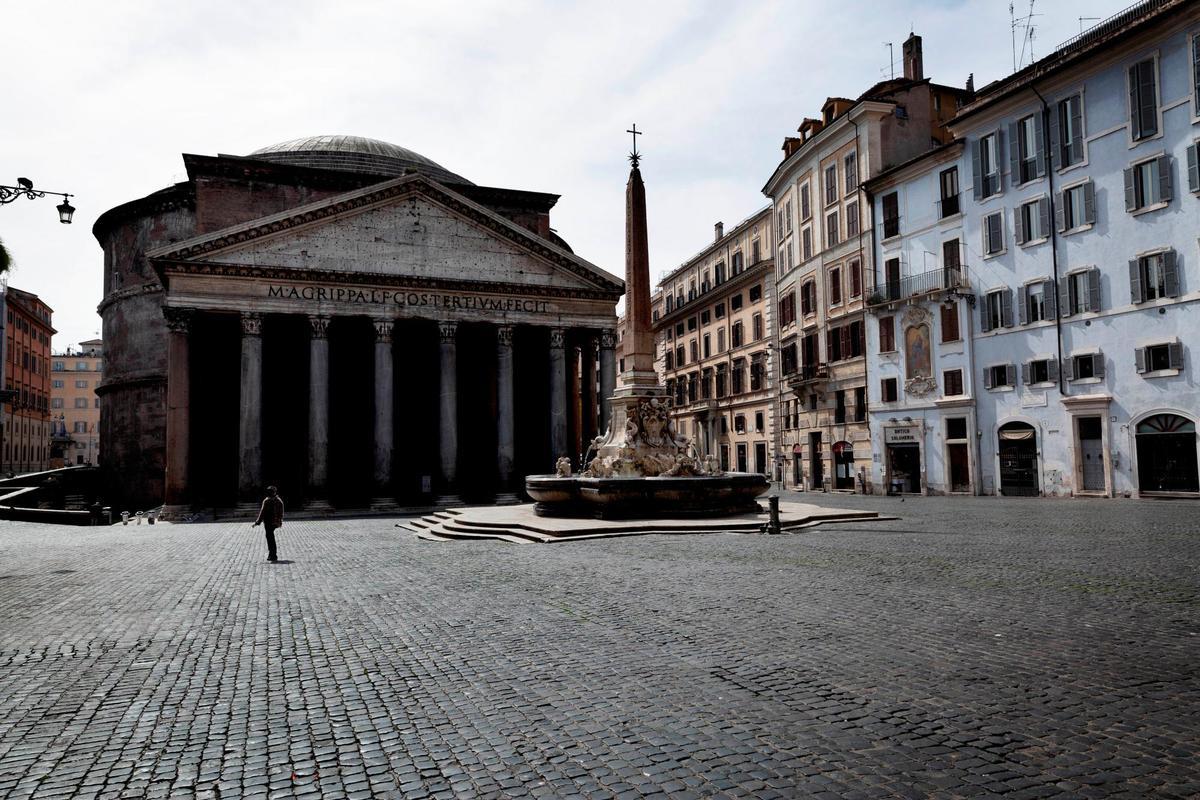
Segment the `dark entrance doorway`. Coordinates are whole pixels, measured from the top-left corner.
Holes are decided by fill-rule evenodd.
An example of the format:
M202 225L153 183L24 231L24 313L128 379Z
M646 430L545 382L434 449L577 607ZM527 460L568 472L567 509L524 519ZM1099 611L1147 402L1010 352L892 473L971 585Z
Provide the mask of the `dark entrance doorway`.
M1103 454L1103 438L1101 417L1080 417L1078 421L1078 430L1082 478L1081 487L1083 491L1105 491L1105 474Z
M823 488L823 468L821 434L820 432L812 432L810 435L810 466L811 488L815 490L819 490Z
M916 444L893 444L887 446L889 473L888 489L889 493L898 491L902 493L920 494L920 447Z
M844 441L840 441L833 444L835 483L835 489L842 490L853 490L855 486L854 465L854 456L851 443Z
M999 433L1000 493L1006 496L1036 496L1040 493L1039 487L1036 431L1031 425L1021 422L1011 422L1001 427Z
M764 475L768 475L767 464L767 452L765 443L755 443L754 447L755 461L755 471Z
M1137 425L1136 434L1139 490L1143 493L1200 493L1200 477L1198 473L1195 423L1181 416L1172 414L1160 414L1148 418Z
M801 488L803 479L802 474L802 447L799 445L794 445L792 454L793 476L793 486L797 488Z

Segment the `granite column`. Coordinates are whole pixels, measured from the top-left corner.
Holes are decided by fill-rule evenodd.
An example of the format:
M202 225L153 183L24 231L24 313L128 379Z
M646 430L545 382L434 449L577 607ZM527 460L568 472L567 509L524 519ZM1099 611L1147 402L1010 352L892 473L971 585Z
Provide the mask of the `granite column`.
M263 490L262 481L263 460L262 447L262 399L263 393L262 370L262 318L260 314L244 311L241 316L241 346L239 444L239 496L244 501L254 501Z
M193 314L191 310L167 307L163 309L168 329L168 370L166 394L166 448L164 518L187 513L190 449L190 328Z
M439 416L439 446L442 475L442 488L437 500L438 505L447 506L460 504L457 481L458 466L457 395L457 335L458 323L454 321L439 322L440 345Z

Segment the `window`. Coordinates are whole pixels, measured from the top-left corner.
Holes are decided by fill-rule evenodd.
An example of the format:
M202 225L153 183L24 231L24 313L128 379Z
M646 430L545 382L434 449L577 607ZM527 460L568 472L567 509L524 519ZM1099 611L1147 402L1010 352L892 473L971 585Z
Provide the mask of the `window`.
M943 379L944 395L948 397L964 395L964 391L962 373L961 368L943 371Z
M1193 71L1194 101L1194 108L1196 115L1200 116L1200 35L1193 35L1191 42L1192 51Z
M827 348L827 362L833 362L858 357L863 354L863 323L858 320L847 325L829 329L826 340Z
M88 380L75 380L75 388L88 388Z
M721 398L727 394L727 368L725 364L718 364L716 371L716 397Z
M746 433L745 419L744 415L734 415L734 429L735 433Z
M1034 359L1022 365L1022 381L1027 385L1051 383L1057 381L1058 376L1057 363L1056 359Z
M824 178L825 198L825 204L829 205L838 201L838 181L837 168L836 164L832 164L825 168Z
M1018 245L1023 245L1044 240L1049 236L1049 202L1048 198L1043 197L1036 200L1022 204L1018 209L1014 218L1015 236Z
M678 322L675 327L675 331L676 337L680 337L684 335L685 329L685 324L682 322Z
M802 259L806 261L810 259L813 255L812 236L812 232L811 228L807 227L802 231Z
M886 378L881 380L881 401L885 403L896 402L898 397L898 380L895 378Z
M899 218L898 195L895 191L883 196L882 201L883 231L883 237L886 239L899 235Z
M725 314L725 307L724 303L718 303L714 309L714 315L716 319L720 319L724 318Z
M857 170L857 155L854 151L844 157L843 167L845 186L845 194L849 195L853 193L857 190L858 179Z
M941 319L941 342L944 343L957 341L961 338L959 322L959 310L957 302L946 305L942 305L940 313Z
M1077 94L1058 102L1055 114L1051 114L1051 143L1056 147L1055 154L1060 167L1067 167L1083 161L1082 97Z
M59 409L64 407L64 403L63 398L52 398L51 405L52 409L53 408Z
M743 305L742 295L739 293L730 298L730 311L736 311L741 309Z
M1166 155L1140 162L1124 170L1124 183L1127 212L1136 212L1163 203L1169 203L1172 195L1172 179L1170 157Z
M754 238L752 241L751 248L752 263L758 263L761 259L761 250L760 243L758 238ZM741 254L737 252L736 256L740 258ZM790 248L790 242L789 244L789 250Z
M1200 143L1194 143L1187 148L1187 158L1189 190L1194 193L1200 193ZM1199 35L1196 39L1200 39Z
M665 354L664 361L666 370L674 370L674 355L673 351L668 349Z
M1003 214L1000 210L984 217L983 234L983 250L986 256L990 256L1003 252L1004 248L1003 223Z
M694 338L690 340L689 345L691 360L694 363L699 360L699 352L698 341Z
M1059 231L1070 231L1094 224L1095 218L1095 191L1093 182L1089 181L1066 189L1059 193L1059 199L1056 205L1056 226Z
M781 328L793 324L796 319L796 296L794 292L788 291L784 297L779 302L779 325Z
M835 423L843 425L846 421L846 394L844 390L837 390L835 394Z
M1052 281L1040 281L1034 283L1026 284L1019 288L1019 324L1027 324L1055 318L1055 295Z
M733 324L731 330L731 346L735 348L742 346L743 342L743 327L742 322L738 321Z
M732 376L731 381L733 394L740 394L744 392L744 359L739 359L733 362Z
M887 299L899 299L900 293L900 258L890 258L885 261L885 294Z
M793 229L792 201L789 199L785 205L786 210L785 217L785 230L789 235ZM734 274L737 274L735 269Z
M855 201L846 206L846 228L847 238L859 235L859 207L857 201Z
M1076 314L1101 310L1100 277L1099 268L1091 268L1069 274L1063 278L1060 286L1059 309L1063 317Z
M705 310L700 313L700 322L701 326L710 324L711 319L709 310Z
M87 423L84 421L75 421L73 424L73 433L87 433Z
M687 323L687 329L689 332L697 330L697 317L693 316L688 318Z
M711 335L706 332L703 336L702 352L704 358L709 358L711 355Z
M951 216L960 212L958 177L957 167L952 167L941 172L939 177L940 193L939 207L941 219Z
M816 307L815 281L810 280L803 283L801 287L801 310L803 315L810 315L815 313Z
M1180 293L1179 278L1175 250L1166 251L1140 257L1129 262L1129 270L1131 294L1131 302L1138 303L1162 298L1175 297Z
M867 405L866 398L866 392L865 387L857 387L855 390L855 413L854 418L856 422L862 422L866 420Z
M62 380L56 379L52 381L52 388L59 389L64 388L64 381Z
M686 364L684 347L681 345L676 348L675 365L677 369L682 368Z
M839 239L840 231L838 215L838 211L834 211L827 215L826 222L826 246L831 247L839 243Z
M100 398L94 398L94 408L100 408Z
M1105 374L1105 366L1102 354L1098 353L1092 353L1071 356L1066 362L1066 372L1064 376L1067 380L1076 381L1090 379L1102 379Z
M1129 70L1128 76L1130 101L1129 106L1131 129L1131 138L1136 141L1154 136L1158 133L1158 109L1156 79L1156 59L1150 58L1133 65Z
M985 296L984 308L981 317L982 332L987 332L1002 327L1012 327L1013 323L1011 306L1012 294L1010 289L1003 289L990 292Z
M752 340L757 341L762 339L764 334L763 329L763 319L761 313L757 313L752 316Z
M86 409L88 406L88 402L87 398L75 398L74 403L74 408L79 408Z
M1015 382L1015 367L1011 364L1005 365L996 365L985 368L984 377L985 388L989 389L1010 388L1014 386Z
M798 366L798 353L796 343L792 342L781 349L781 370L784 375L789 375L795 372Z
M842 300L841 268L832 268L829 273L829 289L830 305L835 306L841 304Z
M999 158L1000 148L1000 131L995 131L978 139L973 151L974 193L975 199L982 199L1001 193L1001 175Z
M1137 348L1135 352L1137 373L1141 374L1166 370L1180 370L1183 366L1183 345L1178 342L1172 342Z
M807 221L811 216L810 184L806 182L802 185L800 190L801 206L801 221Z
M879 328L879 352L893 352L896 350L895 343L895 320L893 316L880 317L878 322Z
M968 438L967 433L967 420L963 417L956 417L946 419L946 440L964 440Z
M761 300L762 294L762 285L755 285L749 289L748 293L749 301L752 303Z
M717 353L723 353L726 349L726 337L725 328L723 326L717 330Z
M716 264L714 271L716 283L718 285L722 284L726 279L726 266L723 261Z
M764 416L763 412L755 412L755 432L761 432L765 430L764 420Z
M1043 142L1036 115L1030 115L1010 125L1010 142L1012 162L1012 180L1023 184L1042 176L1045 172Z
M688 376L687 383L687 397L689 403L695 403L698 398L698 373L692 373Z
M751 391L759 391L764 387L765 379L765 368L764 359L757 353L750 364L750 387Z
M849 293L851 297L857 297L861 296L862 290L862 277L861 262L856 259L849 262L847 268L850 287Z

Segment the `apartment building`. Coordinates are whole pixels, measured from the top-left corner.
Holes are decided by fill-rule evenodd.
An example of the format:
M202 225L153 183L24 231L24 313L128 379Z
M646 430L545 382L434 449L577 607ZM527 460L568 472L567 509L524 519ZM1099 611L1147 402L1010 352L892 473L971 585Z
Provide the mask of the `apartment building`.
M715 225L713 241L696 255L661 279L651 308L658 360L656 367L672 397L674 428L693 442L700 456L717 456L723 469L773 475L774 378L771 351L773 337L774 277L772 213L768 206L726 231L722 222Z
M3 458L0 464L0 474L43 471L49 466L50 361L51 338L55 332L51 324L52 311L37 295L9 286L6 291L4 373L6 391L3 406Z
M823 105L820 117L803 120L798 136L785 139L783 159L762 190L771 200L776 231L775 266L779 313L777 333L779 433L777 442L786 484L792 488L855 490L872 480L866 361L867 298L884 279L876 272L870 202L862 183L951 139L946 125L970 95L970 90L936 84L923 76L922 40L914 34L903 45L904 75L873 86L855 100L831 96Z
M976 427L965 436L979 440L982 489L985 493L1063 495L1200 494L1196 425L1200 417L1194 357L1200 350L1200 257L1196 228L1200 213L1200 6L1196 0L1147 0L1075 37L1038 62L985 88L950 124L966 149L959 165L972 184L964 194L962 227L976 301L973 373L962 388L975 393ZM935 438L947 432L936 426L925 433Z
M83 465L97 465L99 461L100 400L95 391L101 384L103 372L103 343L101 338L82 342L77 346L51 356L51 467Z

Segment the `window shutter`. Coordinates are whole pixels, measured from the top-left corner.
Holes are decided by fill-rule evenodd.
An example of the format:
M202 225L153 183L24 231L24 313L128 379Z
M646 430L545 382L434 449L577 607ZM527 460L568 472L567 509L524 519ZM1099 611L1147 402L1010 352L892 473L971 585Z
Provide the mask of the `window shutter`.
M1042 238L1048 237L1050 232L1050 203L1048 197L1043 197L1038 200L1039 225L1038 236Z
M1059 153L1061 148L1060 139L1060 122L1059 118L1063 108L1067 105L1065 101L1063 103L1057 104L1049 114L1049 124L1048 122L1050 144L1049 165L1052 168L1058 167Z
M1067 276L1059 279L1058 306L1059 316L1065 318L1073 315L1073 308L1070 301L1070 295L1069 291L1070 277Z
M1030 382L1030 366L1029 362L1021 363L1021 381L1023 385L1028 385Z
M993 194L997 194L1002 191L1003 183L1002 170L999 161L1003 157L1004 149L1004 137L1003 128L999 128L994 132L996 143L996 151L998 162L995 166Z
M1189 190L1193 192L1200 192L1200 143L1196 143L1187 148L1187 153ZM1200 53L1200 45L1196 48Z
M1001 214L994 214L988 218L990 223L988 228L989 242L991 248L990 252L994 253L999 252L1003 249L1003 229L1002 220L1003 218Z
M1023 245L1027 240L1024 222L1025 213L1024 206L1018 206L1014 211L1014 236L1016 244Z
M1005 366L1007 386L1012 387L1016 385L1016 370L1014 364L1007 364Z
M992 368L989 367L984 369L983 373L984 381L984 385L987 390L993 388L992 373Z
M1151 136L1158 132L1155 63L1152 59L1140 63L1140 83L1138 93L1141 103L1139 124L1139 136Z
M1129 93L1129 107L1131 118L1131 130L1132 138L1136 140L1142 137L1140 122L1141 117L1138 99L1138 81L1139 65L1135 64L1130 68L1128 73Z
M1065 193L1061 191L1056 193L1055 198L1055 228L1060 232L1066 230L1065 197Z
M1055 285L1053 280L1047 280L1043 282L1044 314L1046 320L1057 318L1058 312L1058 299Z
M1102 353L1092 354L1093 376L1097 378L1105 378L1105 361Z
M1019 324L1024 325L1028 323L1028 287L1023 285L1018 288L1018 314Z
M1168 366L1172 369L1183 369L1183 346L1181 342L1173 342L1168 344Z
M1099 268L1093 267L1087 271L1087 275L1088 301L1087 310L1091 312L1097 312L1101 310L1101 295L1100 272Z
M1123 170L1126 207L1127 211L1132 212L1136 210L1136 196L1134 186L1134 168L1130 167Z
M1013 327L1012 293L1010 289L1006 289L1001 292L1001 319L1003 327Z
M852 351L850 326L846 325L840 329L841 347L841 354L842 358L850 358Z
M1128 261L1129 274L1131 303L1137 304L1143 301L1143 294L1140 267L1138 259L1132 259Z
M1049 381L1057 383L1059 379L1059 368L1058 359L1052 358L1047 360L1047 376Z
M1043 121L1043 116L1039 113L1035 118L1035 127L1036 131L1034 144L1035 170L1038 177L1046 175L1046 161L1045 144L1042 125Z
M982 310L980 317L981 332L985 333L991 331L991 316L988 308L987 295L978 296L979 304Z
M976 141L971 149L972 153L973 185L973 195L975 200L979 200L983 198L981 153L983 146L983 139L981 138Z
M1074 357L1069 357L1063 361L1061 367L1062 376L1066 381L1070 381L1074 379Z
M1070 156L1073 164L1083 160L1083 143L1084 145L1082 114L1082 95L1076 95L1068 104L1072 120L1072 129L1074 133L1074 137L1070 144Z
M1009 123L1008 130L1009 138L1010 172L1010 186L1015 186L1021 183L1020 164L1020 145L1019 128L1018 123Z
M985 256L991 253L989 245L990 237L990 221L989 217L984 217L982 229L982 249Z
M834 352L833 346L834 340L834 331L829 331L826 336L827 362L831 364L834 360L833 356Z
M1146 348L1142 347L1135 348L1135 356L1136 372L1140 374L1147 372L1147 355Z
M1162 265L1164 280L1164 285L1165 295L1169 297L1177 297L1180 293L1179 278L1177 265L1176 252L1173 250L1168 250L1162 254Z
M1157 158L1158 184L1158 202L1169 202L1172 198L1172 192L1173 188L1172 184L1171 161L1169 156L1164 155Z
M1095 187L1093 181L1089 181L1083 185L1083 191L1082 189L1084 208L1084 220L1086 224L1095 224Z

